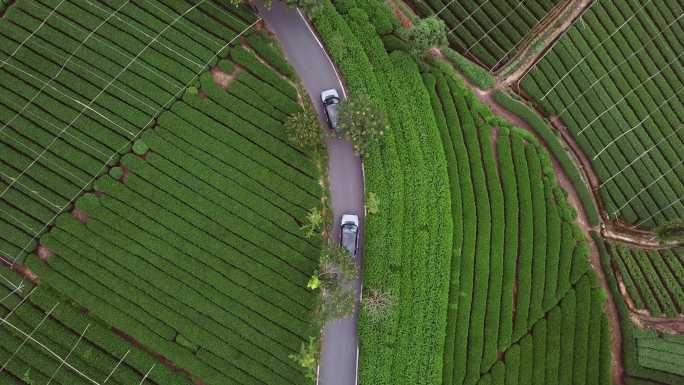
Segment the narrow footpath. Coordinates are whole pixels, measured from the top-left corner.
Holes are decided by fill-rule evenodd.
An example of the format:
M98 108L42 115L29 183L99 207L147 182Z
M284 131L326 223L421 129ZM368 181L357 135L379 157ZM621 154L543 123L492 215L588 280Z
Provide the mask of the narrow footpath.
M321 106L320 95L323 90L333 88L337 89L340 95L346 97L342 82L333 64L315 33L299 10L287 8L281 0L274 0L270 11L259 5L259 12L265 21L268 29L276 35L288 60L295 69L318 112L322 128L327 129ZM351 213L358 215L360 220L360 229L359 250L356 262L360 269L362 265L362 258L364 206L364 181L361 160L354 153L351 142L329 138L326 141L329 154L329 181L333 213L333 239L340 241L340 222L342 214ZM319 376L319 385L353 385L357 384L358 356L358 340L357 329L361 284L361 274L353 284L356 292L356 305L353 315L328 325L323 329Z

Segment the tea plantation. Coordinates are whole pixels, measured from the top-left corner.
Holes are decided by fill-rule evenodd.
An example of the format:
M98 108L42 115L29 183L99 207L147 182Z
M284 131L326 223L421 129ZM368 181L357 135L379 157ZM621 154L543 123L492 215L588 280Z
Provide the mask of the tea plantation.
M391 311L382 319L362 308L360 324L360 383L381 384L509 384L524 383L557 384L611 383L610 337L601 291L588 262L589 247L583 233L574 223L576 211L567 204L565 192L558 187L548 153L532 135L490 115L449 66L436 60L419 68L412 59L399 50L388 54L379 35L387 36L396 26L388 10L371 1L357 0L328 4L314 22L324 40L344 36L345 46L329 45L352 92L363 92L382 102L392 125L378 151L365 159L367 191L380 195L380 211L367 217L364 263L364 295L377 290L392 300Z
M684 32L681 20L684 9L678 1L641 1L607 2L597 1L521 82L522 89L549 115L559 117L590 162L599 179L598 189L607 217L648 229L684 215L684 144L682 89L682 37Z
M0 384L145 384L301 384L307 380L292 356L316 331L312 325L312 313L318 298L305 286L317 266L322 241L306 238L300 229L310 209L321 206L321 174L311 157L287 141L282 122L301 109L290 66L268 36L260 32L254 11L216 1L19 1L7 7L0 23L0 47L5 58L0 62L0 147L0 220L0 252L6 264L25 274L23 280L3 267L0 339Z
M8 7L0 24L0 49L2 53L0 80L2 126L0 130L0 208L1 212L0 253L12 262L19 260L36 247L36 239L57 214L65 210L80 193L92 187L93 180L107 171L121 155L129 151L132 141L197 80L197 76L215 63L224 46L257 19L244 9L228 10L206 1L195 3L180 1L168 4L152 1L133 3L127 1L101 2L46 1L19 1Z
M330 58L330 73L339 73L348 97L372 102L386 119L386 129L362 156L367 212L363 219L362 288L358 321L358 383L366 385L684 385L684 252L672 244L657 243L654 228L684 216L684 146L681 57L683 4L675 1L596 1L554 42L540 41L538 62L523 72L515 66L531 64L516 56L542 26L558 25L553 17L579 4L554 0L507 1L417 0L321 0L298 3L297 28L309 22ZM0 0L0 385L145 385L301 385L314 383L319 356L321 307L330 300L333 313L354 302L326 298L319 277L345 275L321 260L329 225L326 156L294 144L290 118L303 115L307 95L252 2L220 0ZM401 29L417 25L420 17L444 20L448 47L421 47ZM314 237L304 231L317 212L321 213ZM316 130L298 136L319 137ZM506 79L520 73L519 82Z

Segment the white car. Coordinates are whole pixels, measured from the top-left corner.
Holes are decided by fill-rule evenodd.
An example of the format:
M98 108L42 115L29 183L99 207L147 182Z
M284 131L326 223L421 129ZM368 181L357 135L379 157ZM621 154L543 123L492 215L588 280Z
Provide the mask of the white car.
M358 236L359 220L357 215L351 214L343 214L341 222L341 242L342 246L346 248L349 252L351 256L356 257L358 246Z
M331 129L336 130L337 128L337 112L340 101L339 95L336 89L330 89L324 90L321 94L321 98L323 105L327 121Z

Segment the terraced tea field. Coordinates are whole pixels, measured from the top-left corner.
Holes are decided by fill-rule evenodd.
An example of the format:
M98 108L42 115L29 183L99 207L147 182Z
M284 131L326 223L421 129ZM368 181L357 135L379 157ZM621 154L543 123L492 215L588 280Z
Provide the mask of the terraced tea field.
M449 159L454 220L460 223L455 232L447 331L444 358L444 382L452 384L507 383L518 381L522 383L557 384L610 383L610 358L609 346L610 337L600 289L588 262L589 247L581 230L573 223L577 212L566 202L566 194L558 185L548 153L528 132L504 123L489 124L490 114L452 73L435 71L425 77L426 86L434 93L433 108L441 126L444 149Z
M2 342L0 378L1 383L103 384L107 383L204 384L302 384L305 375L291 357L316 331L311 325L317 297L305 285L318 265L320 238L306 239L300 229L310 209L321 205L321 174L311 157L289 143L282 127L287 117L301 110L291 68L270 38L258 30L258 20L251 10L211 1L43 1L19 1L9 6L0 22L2 60L0 64L0 177L0 252L5 263L28 276L21 281L7 269L2 294Z
M612 220L616 219L647 229L684 215L684 144L682 91L682 17L684 10L680 1L628 1L624 2L595 2L587 13L553 47L521 82L522 89L551 116L559 118L590 161L599 181L595 188L600 195L606 215Z
M196 82L198 76L217 61L216 53L257 19L242 9L228 11L211 2L174 2L171 6L157 2L45 1L19 1L8 8L0 25L3 59L1 63L2 123L0 135L2 149L0 203L2 216L0 238L0 253L12 262L19 260L36 247L36 239L57 214L69 208L72 201L123 154L129 151L132 141L154 123L155 118L185 92L186 88ZM207 15L218 14L218 20Z
M627 383L670 384L677 385L684 384L684 373L680 364L684 356L684 341L678 326L678 317L681 317L681 288L684 278L681 273L681 266L684 255L682 249L662 251L645 251L612 243L602 242L595 234L594 236L600 248L603 267L607 274L620 316L621 331L623 338L624 369Z
M190 385L192 381L159 363L156 358L122 338L119 333L100 323L81 308L43 285L34 286L11 272L3 271L0 286L2 325L0 329L0 354L3 371L0 377L0 383L13 385L39 383L70 384L90 384L95 383L126 384L136 383L155 384ZM68 358L67 362L60 361L62 357ZM21 292L16 290L21 283Z

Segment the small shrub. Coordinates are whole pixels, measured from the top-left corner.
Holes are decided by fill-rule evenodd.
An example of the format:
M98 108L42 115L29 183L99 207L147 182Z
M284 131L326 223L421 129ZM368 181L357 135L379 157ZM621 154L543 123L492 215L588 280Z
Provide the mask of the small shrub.
M315 234L320 233L324 220L320 209L314 206L309 212L306 219L306 223L300 228L305 232L305 237L309 239L315 236Z
M339 110L338 126L341 136L347 137L353 144L355 151L362 157L367 155L380 141L387 127L386 119L384 114L380 108L367 95L361 95L344 100L340 105Z
M120 179L124 174L124 172L122 168L120 167L114 167L110 169L109 174L113 179Z
M137 139L133 145L132 149L135 154L141 156L145 154L149 151L149 147L144 141L139 139L138 141Z
M320 349L318 341L315 337L309 337L308 343L301 343L300 352L296 354L290 354L289 358L296 362L304 370L306 378L314 381L316 380L319 355L319 349Z
M235 66L231 61L223 59L218 62L218 68L222 71L229 74L233 73L235 70Z
M303 110L294 114L289 117L283 126L289 141L293 144L305 150L311 150L318 149L322 146L323 134L317 116L310 103L306 103Z

